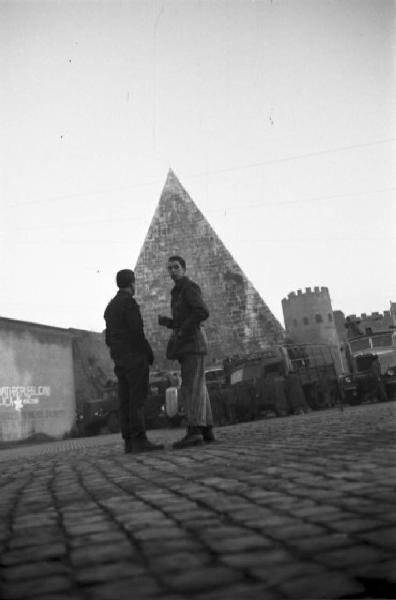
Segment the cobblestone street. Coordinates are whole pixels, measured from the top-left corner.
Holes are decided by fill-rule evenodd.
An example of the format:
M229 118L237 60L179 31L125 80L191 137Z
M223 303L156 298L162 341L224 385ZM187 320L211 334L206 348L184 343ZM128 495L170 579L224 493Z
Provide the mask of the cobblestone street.
M395 416L396 402L329 410L281 419L270 419L217 429L217 443L189 450L171 450L171 444L183 432L159 430L150 432L149 439L166 443L165 451L136 455L124 455L120 435L109 435L0 450L1 489L0 500L1 599L91 600L158 599L166 600L199 599L211 600L313 598L396 598Z

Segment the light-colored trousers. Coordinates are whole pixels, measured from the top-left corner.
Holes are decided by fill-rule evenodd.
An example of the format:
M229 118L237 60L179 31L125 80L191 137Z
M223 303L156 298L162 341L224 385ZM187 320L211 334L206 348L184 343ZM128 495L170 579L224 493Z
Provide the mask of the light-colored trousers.
M188 426L202 426L213 425L213 420L210 400L205 379L205 355L201 354L189 354L180 358L181 370L181 393L187 415Z

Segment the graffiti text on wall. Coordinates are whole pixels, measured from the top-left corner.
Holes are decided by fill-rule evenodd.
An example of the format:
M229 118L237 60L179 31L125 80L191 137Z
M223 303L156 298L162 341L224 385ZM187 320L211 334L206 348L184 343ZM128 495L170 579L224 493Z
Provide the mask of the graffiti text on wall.
M38 404L40 400L40 397L50 397L50 386L4 386L0 388L0 407L5 406L3 407L13 408L20 412L23 406L31 404Z

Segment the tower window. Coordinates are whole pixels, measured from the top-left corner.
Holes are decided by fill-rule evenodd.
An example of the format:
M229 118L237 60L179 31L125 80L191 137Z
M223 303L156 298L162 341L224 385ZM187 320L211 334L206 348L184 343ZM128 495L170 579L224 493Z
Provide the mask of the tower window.
M308 317L303 317L303 321L304 325L308 325L309 323L309 321Z
M324 321L323 320L322 315L318 314L317 315L316 313L315 318L316 323L320 323Z
M333 315L330 313L328 313L328 318L329 322L332 322L333 320Z

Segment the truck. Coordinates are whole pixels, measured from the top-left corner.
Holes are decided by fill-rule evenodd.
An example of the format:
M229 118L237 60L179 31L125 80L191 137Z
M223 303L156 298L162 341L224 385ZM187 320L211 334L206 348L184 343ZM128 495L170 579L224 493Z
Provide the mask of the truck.
M342 378L342 393L347 403L354 404L370 401L383 401L395 399L396 393L396 329L383 330L374 332L369 329L363 334L356 335L346 340L343 345L348 371Z
M120 431L120 426L118 408L117 381L113 379L108 381L99 388L99 393L93 397L83 402L77 414L77 427L81 434L94 435L103 432L115 433ZM176 417L169 419L166 414L165 403L166 389L174 384L174 374L166 371L152 371L149 376L149 390L147 399L145 403L145 419L147 429L159 428L167 426L178 426L183 418L182 410Z
M259 352L227 360L227 368L218 364L207 367L205 371L207 388L210 396L215 425L227 424L253 420L273 413L277 416L284 416L333 406L340 401L337 374L337 348L323 344L286 344L273 346ZM186 416L182 395L178 393L178 410L176 415L169 417L166 411L166 390L170 387L180 387L180 373L159 371L150 373L149 395L145 404L145 414L147 428L182 426L186 425ZM102 388L100 393L83 403L79 416L80 430L86 434L119 431L117 392L117 381L108 381Z
M149 378L149 389L148 396L145 402L145 418L147 430L164 427L181 427L187 425L186 411L180 391L181 376L180 371L150 371ZM76 421L78 432L83 435L95 435L101 432L108 433L115 433L120 431L120 425L118 411L117 382L114 378L103 381L102 377L94 381L96 393L91 398L85 399L80 403ZM223 368L218 365L206 367L205 373L207 388L211 398L215 398L217 391L225 387L225 374ZM176 388L178 409L176 414L169 416L166 409L166 390L171 387Z
M273 411L278 416L284 416L333 406L340 401L340 396L338 382L338 366L340 362L337 347L323 344L284 344L272 346L266 349L250 355L233 359L230 368L230 384L240 396L243 389L251 398L256 395L256 411L260 412Z

